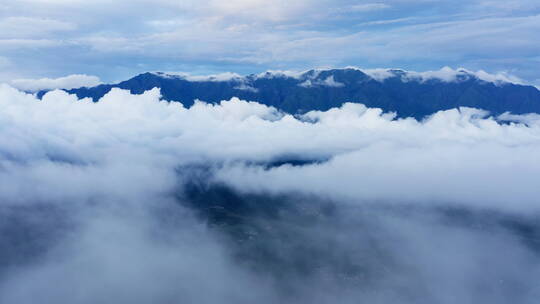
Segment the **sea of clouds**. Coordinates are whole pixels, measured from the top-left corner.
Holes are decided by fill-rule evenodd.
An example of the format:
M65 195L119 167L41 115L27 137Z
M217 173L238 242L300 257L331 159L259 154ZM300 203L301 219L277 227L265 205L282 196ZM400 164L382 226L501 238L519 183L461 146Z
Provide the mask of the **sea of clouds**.
M48 92L41 100L4 84L0 87L0 303L95 303L509 303L535 303L540 295L540 186L540 116L506 114L496 118L479 109L464 108L441 111L421 121L395 118L394 114L352 103L324 112L313 111L300 116L283 113L271 107L234 98L216 105L199 102L187 109L181 103L162 101L158 88L137 96L115 88L97 103L58 91Z

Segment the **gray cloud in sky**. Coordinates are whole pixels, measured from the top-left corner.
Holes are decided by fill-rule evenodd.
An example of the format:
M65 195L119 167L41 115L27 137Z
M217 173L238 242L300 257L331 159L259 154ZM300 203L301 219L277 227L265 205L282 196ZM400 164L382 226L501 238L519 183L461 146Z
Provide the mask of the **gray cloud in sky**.
M25 0L5 4L0 9L0 23L5 25L0 32L0 55L16 63L19 69L2 72L0 79L7 81L15 78L52 78L81 73L98 76L106 81L114 81L148 70L174 70L201 73L231 71L243 73L257 72L268 69L302 69L320 66L359 65L367 68L396 67L417 70L437 69L446 65L487 70L491 72L507 71L533 83L537 78L539 45L534 37L539 30L538 16L540 8L536 2L523 0L503 4L496 1L364 1L274 1L271 5L263 1L189 1L116 1L112 4L103 2Z

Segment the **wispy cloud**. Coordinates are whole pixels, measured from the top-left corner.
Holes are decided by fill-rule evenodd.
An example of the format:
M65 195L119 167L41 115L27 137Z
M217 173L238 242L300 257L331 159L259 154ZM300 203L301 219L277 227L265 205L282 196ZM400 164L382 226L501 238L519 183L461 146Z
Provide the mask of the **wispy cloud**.
M389 65L418 70L432 69L447 65L492 71L501 70L514 70L519 77L532 81L537 78L538 62L532 59L538 55L538 42L533 38L538 31L538 16L540 9L534 1L520 0L508 5L498 5L493 1L465 1L458 5L432 1L393 1L352 3L348 1L274 1L271 5L263 1L185 1L181 3L167 0L153 1L116 1L105 9L104 2L33 1L25 0L16 5L7 4L9 14L0 21L5 23L1 45L3 56L19 65L18 72L29 78L36 77L29 74L39 68L39 74L55 76L76 73L99 74L106 80L115 80L146 70L202 70L208 72L255 72L267 69L305 68L326 65L360 65L374 68ZM124 22L118 22L117 12L122 12ZM62 61L69 63L69 72L65 67ZM25 50L26 55L22 56L19 50ZM46 46L50 49L36 50Z
M347 8L348 11L357 12L367 12L391 8L391 6L387 4L383 3L366 3L364 4L359 4L353 5Z
M385 25L392 24L403 23L418 20L418 18L416 17L405 17L407 18L388 19L380 20L365 22L359 24L360 26L381 25Z
M82 87L91 87L101 84L99 77L80 74L75 74L53 79L49 78L33 79L16 79L11 81L11 84L15 87L21 90L27 91L34 92L42 90L65 89L77 88Z
M0 39L40 38L61 31L71 31L76 29L76 25L70 23L51 19L23 17L9 17L0 19Z

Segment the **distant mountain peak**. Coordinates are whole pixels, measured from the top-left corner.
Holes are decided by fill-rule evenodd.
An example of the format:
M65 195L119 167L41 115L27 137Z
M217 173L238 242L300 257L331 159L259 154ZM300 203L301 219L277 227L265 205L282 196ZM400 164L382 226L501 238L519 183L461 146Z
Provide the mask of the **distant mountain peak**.
M188 73L184 73L180 72L176 73L170 72L167 73L163 72L151 72L153 75L165 78L176 79L182 79L187 81L198 82L202 82L206 81L213 82L241 81L243 81L246 77L238 74L229 72L217 74L205 75L192 75Z
M453 82L460 82L474 80L490 83L497 85L512 84L524 85L525 81L504 72L493 74L480 70L475 72L463 68L453 69L449 67L444 67L439 70L419 72L393 68L383 69L364 69L352 66L342 68L328 68L312 69L304 71L293 71L271 70L262 73L243 76L239 74L229 72L207 75L193 75L188 73L152 72L151 74L164 78L175 79L180 79L193 82L226 82L249 83L260 79L287 78L299 80L301 85L305 87L312 87L324 85L325 83L329 86L339 86L335 74L356 73L359 78L365 75L370 79L382 82L388 79L398 79L404 82L409 82L413 81L425 83L430 81Z
M244 76L234 73L225 73L203 76L180 73L148 72L116 84L101 85L91 88L83 88L67 90L81 98L90 97L96 102L113 88L119 88L127 90L134 94L140 94L155 87L160 88L163 99L182 102L186 106L190 106L197 100L215 103L235 97L265 104L286 112L294 114L314 110L325 110L341 106L344 102L362 103L369 107L380 108L387 112L396 112L398 117L410 117L421 118L441 110L463 107L469 107L487 110L494 115L510 112L514 114L540 113L540 91L534 87L521 84L521 80L503 73L491 74L481 71L474 72L464 69L452 69L448 67L435 71L418 72L399 69L361 69L354 66L340 69L314 69L300 72L288 71L267 71L263 73Z

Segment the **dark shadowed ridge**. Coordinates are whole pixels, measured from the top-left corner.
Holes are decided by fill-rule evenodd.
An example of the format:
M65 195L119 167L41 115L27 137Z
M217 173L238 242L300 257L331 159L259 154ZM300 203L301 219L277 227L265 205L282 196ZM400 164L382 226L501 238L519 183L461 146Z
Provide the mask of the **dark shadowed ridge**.
M464 106L484 109L495 115L510 112L515 114L540 113L540 91L534 87L509 83L495 83L484 81L469 73L460 73L455 81L447 82L437 79L433 79L425 81L404 79L405 72L400 70L390 70L392 76L380 82L358 69L348 68L318 71L312 70L295 77L274 73L236 77L226 80L211 79L192 81L187 77L170 75L162 73L145 73L116 84L105 84L94 87L65 90L81 98L90 97L96 102L113 88L129 90L133 94L140 94L155 87L160 88L164 100L181 102L189 108L197 99L207 102L215 103L235 97L275 107L286 112L295 114L315 110L323 111L341 105L346 102L362 103L369 107L374 107L397 113L398 117L410 117L421 118L435 112ZM37 93L39 97L43 96L44 92Z

